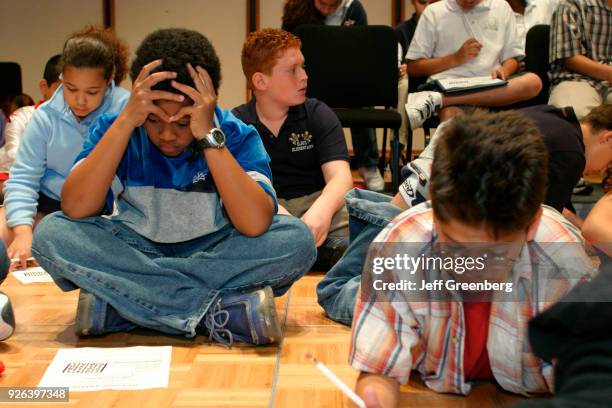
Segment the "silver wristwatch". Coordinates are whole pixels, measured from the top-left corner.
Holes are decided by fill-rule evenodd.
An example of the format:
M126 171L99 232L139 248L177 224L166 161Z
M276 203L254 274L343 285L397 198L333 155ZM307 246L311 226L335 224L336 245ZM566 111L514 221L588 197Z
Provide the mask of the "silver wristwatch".
M211 148L211 147L220 149L224 147L226 138L224 134L221 129L217 128L213 128L205 137L201 139L196 141L196 144L199 150L203 150L207 148Z

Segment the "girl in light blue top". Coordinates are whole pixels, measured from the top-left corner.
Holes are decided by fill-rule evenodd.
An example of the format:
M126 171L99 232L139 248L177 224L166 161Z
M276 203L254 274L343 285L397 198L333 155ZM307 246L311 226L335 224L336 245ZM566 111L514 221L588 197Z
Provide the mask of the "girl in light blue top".
M62 83L50 100L39 107L25 131L14 163L10 171L10 177L4 187L4 208L0 208L0 233L8 247L8 254L11 259L19 259L19 266L25 267L27 258L31 256L32 231L37 222L47 214L60 210L60 196L63 185L88 134L88 128L104 113L121 111L129 99L129 92L116 86L126 77L128 53L127 46L115 37L110 30L87 27L81 31L72 35L65 43L62 55Z

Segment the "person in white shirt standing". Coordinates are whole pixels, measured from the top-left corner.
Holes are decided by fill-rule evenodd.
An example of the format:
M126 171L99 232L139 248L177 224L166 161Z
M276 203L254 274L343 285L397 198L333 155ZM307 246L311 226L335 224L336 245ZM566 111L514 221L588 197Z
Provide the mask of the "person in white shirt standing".
M439 110L440 119L445 120L458 113L461 105L496 107L505 106L533 98L539 93L542 87L541 81L536 74L528 73L509 79L519 68L519 61L524 55L524 43L519 40L513 11L505 0L445 0L430 5L420 18L406 57L408 76L429 76L431 80L454 78L465 78L487 76L509 80L507 86L455 96L446 96L441 93L428 91L410 94L406 108L412 129L420 127L425 120Z

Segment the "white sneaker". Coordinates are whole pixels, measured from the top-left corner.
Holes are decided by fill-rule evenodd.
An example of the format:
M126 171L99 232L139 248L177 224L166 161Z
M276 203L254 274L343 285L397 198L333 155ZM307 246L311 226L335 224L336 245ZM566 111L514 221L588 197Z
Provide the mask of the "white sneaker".
M384 191L385 183L377 167L359 167L358 172L361 176L363 178L366 189L377 192L380 192Z
M442 94L438 92L428 91L411 93L408 96L407 102L405 106L409 122L412 129L420 128L425 121L432 116L438 109L442 107Z
M10 300L6 294L0 292L0 341L5 339L11 336L14 331L15 325L15 321L12 306Z

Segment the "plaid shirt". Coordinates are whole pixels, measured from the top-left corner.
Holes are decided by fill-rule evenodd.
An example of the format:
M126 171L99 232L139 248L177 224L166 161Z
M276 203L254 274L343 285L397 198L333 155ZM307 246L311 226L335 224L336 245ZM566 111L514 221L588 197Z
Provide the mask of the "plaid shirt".
M563 81L585 81L592 85L605 98L611 82L597 80L584 75L568 71L564 64L563 59L578 55L583 55L597 62L608 65L612 65L612 8L606 6L606 0L567 0L560 5L554 16L550 37L551 84L555 85Z
M418 370L428 387L438 392L468 394L471 386L464 378L463 359L464 341L466 332L462 303L458 301L412 301L399 291L381 301L380 290L366 296L367 279L364 275L372 273L366 265L362 277L362 285L356 301L349 363L357 370L389 376L407 384L412 369ZM525 245L512 273L515 288L509 296L514 301L499 301L503 295L494 294L490 315L487 348L493 374L498 383L506 390L522 394L549 392L552 387L552 366L532 355L527 339L527 323L535 315L562 297L578 282L586 279L595 274L593 265L583 250L580 233L553 209L544 206L544 213L536 234L535 241ZM422 244L425 254L434 238L433 214L428 201L405 212L392 221L377 237L370 249L368 260L373 256L395 257L394 243L406 242ZM401 279L416 280L419 274L411 275L405 271L389 270L397 282ZM547 263L548 276L544 282L544 268L539 266L544 259Z

